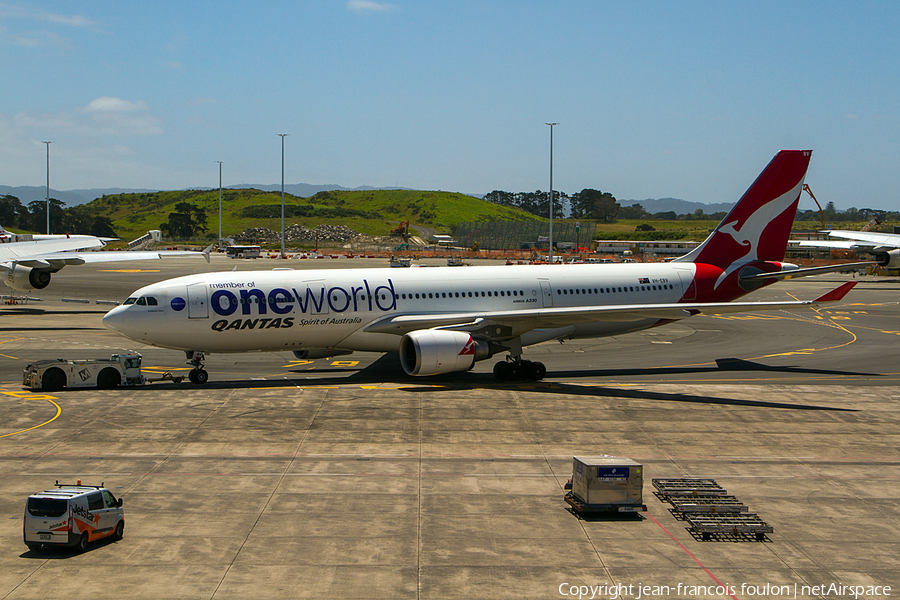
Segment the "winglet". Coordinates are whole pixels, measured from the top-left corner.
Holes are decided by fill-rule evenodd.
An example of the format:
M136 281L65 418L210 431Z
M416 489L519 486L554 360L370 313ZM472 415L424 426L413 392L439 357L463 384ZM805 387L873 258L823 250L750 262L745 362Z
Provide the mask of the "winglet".
M842 300L847 293L859 282L857 281L850 281L821 296L813 301L815 303L834 302Z
M214 246L214 244L210 244L207 248L205 248L202 252L207 263L211 262L210 261L210 254Z

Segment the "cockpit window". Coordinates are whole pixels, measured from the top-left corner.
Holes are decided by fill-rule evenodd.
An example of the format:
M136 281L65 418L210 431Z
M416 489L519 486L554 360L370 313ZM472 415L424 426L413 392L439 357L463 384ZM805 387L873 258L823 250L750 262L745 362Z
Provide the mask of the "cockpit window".
M146 305L146 301L145 297L141 297L137 300L136 304L141 306L145 306Z
M154 297L147 297L147 305L150 306L158 306L158 302L156 298Z
M137 300L137 298L135 297L131 297L127 299L126 300L123 304L126 305L134 304Z

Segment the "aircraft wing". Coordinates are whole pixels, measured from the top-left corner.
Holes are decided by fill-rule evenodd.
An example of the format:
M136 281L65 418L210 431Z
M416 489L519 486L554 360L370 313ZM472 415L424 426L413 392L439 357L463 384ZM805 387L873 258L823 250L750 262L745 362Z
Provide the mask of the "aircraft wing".
M520 333L534 329L563 327L576 324L602 321L623 322L647 319L681 319L700 314L721 314L791 309L816 306L822 303L839 301L858 283L854 281L846 283L822 296L810 301L756 302L687 303L551 308L539 308L511 311L500 311L447 314L414 314L389 316L365 327L365 332L403 335L416 330L436 328L476 331L497 326L502 329L501 337L512 337L507 332L515 331Z
M73 238L69 239L45 240L34 242L19 242L0 244L0 272L14 272L17 267L26 267L50 273L56 272L66 266L93 263L151 260L174 257L202 256L209 262L209 254L213 246L211 245L201 252L191 251L112 251L106 252L82 251L86 248L99 248L105 245L99 238Z
M873 232L869 232L834 230L826 230L821 233L827 233L830 237L841 239L819 240L792 241L792 245L803 247L829 249L837 249L867 251L886 251L900 248L900 234L889 234Z
M869 246L873 247L882 246L900 248L900 234L890 234L874 232L849 231L837 230L831 230L826 232L832 237L852 240L861 246Z
M22 261L33 257L70 251L82 250L94 248L100 248L105 245L103 241L95 237L81 237L77 238L67 238L47 240L4 243L0 245L0 262L13 261Z

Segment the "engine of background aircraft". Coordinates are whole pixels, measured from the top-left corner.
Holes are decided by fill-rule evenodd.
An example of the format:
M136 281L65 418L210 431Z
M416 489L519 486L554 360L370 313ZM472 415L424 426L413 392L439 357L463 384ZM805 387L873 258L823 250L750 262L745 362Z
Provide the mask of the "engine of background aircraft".
M879 265L888 268L900 268L900 250L896 249L895 250L885 251L876 251L872 253Z
M5 282L7 286L19 291L25 291L40 290L45 288L49 285L51 278L51 273L45 270L42 270L18 265L6 274Z

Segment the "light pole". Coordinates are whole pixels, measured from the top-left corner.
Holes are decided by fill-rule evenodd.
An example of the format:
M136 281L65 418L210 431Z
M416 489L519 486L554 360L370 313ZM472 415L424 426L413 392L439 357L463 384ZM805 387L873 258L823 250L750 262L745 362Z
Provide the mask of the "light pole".
M50 228L50 223L49 182L49 146L53 141L43 141L46 145L47 151L47 158L46 199L47 217L47 221L46 226L48 235L51 233Z
M222 167L223 161L216 161L219 165L219 220L218 243L219 247L221 247L222 241Z
M284 138L291 134L278 134L282 139L282 171L281 194L282 198L281 203L281 258L285 259L285 226L284 222L285 202L284 197L285 193L284 190Z
M552 123L544 123L550 127L550 209L549 250L549 260L550 264L553 264L553 127L559 123L554 122Z

